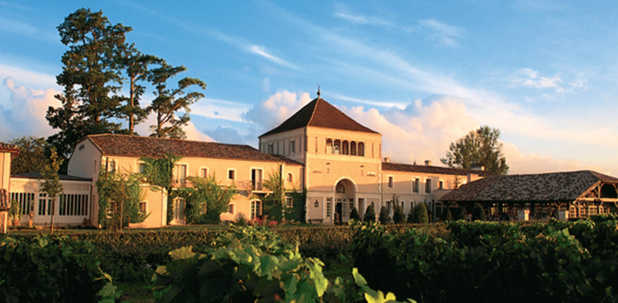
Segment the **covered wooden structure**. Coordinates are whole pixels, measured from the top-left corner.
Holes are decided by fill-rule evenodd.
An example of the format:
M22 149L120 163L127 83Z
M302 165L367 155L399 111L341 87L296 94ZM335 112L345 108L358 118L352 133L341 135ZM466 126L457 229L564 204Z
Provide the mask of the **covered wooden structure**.
M562 219L573 218L584 218L594 215L608 213L616 213L618 209L618 178L588 170L582 171L516 175L492 176L466 184L459 188L448 193L439 200L452 207L464 207L470 212L475 203L481 203L490 219L542 219L553 217Z

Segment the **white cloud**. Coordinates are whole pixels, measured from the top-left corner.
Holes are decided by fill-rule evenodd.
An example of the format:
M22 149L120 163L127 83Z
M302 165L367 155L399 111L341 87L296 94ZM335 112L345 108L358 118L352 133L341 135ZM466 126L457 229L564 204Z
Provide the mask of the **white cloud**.
M311 101L311 96L307 93L296 93L285 90L271 95L268 99L255 106L245 114L242 117L247 121L253 123L259 128L258 132L269 130L277 126L305 105Z
M211 98L205 98L191 105L191 115L199 115L204 117L239 122L243 121L242 115L248 111L252 106L248 104Z
M44 90L29 88L25 86L17 85L13 78L7 77L3 79L3 85L9 90L10 94L9 102L3 106L0 106L0 139L5 141L24 136L30 136L45 137L55 133L45 118L47 110L49 106L59 106L60 102L53 96L61 92L51 89Z
M190 121L183 129L185 132L187 141L188 140L214 142L214 139L198 130L194 124ZM151 126L156 125L156 113L151 113L146 120L139 124L135 128L135 132L142 136L149 136L151 133Z
M458 46L456 39L461 37L463 33L463 30L459 28L434 19L424 19L417 22L424 28L429 31L428 38L436 40L441 44L445 46Z

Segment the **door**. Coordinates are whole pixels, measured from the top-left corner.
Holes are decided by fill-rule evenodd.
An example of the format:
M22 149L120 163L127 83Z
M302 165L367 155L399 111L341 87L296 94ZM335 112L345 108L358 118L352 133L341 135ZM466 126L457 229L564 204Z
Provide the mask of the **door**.
M173 217L175 221L179 223L179 222L184 221L184 220L185 200L181 198L178 198L174 200L174 206Z
M339 198L337 198L336 201L335 212L335 216L334 223L337 224L341 224L342 220L342 216L343 210L342 211L343 205L343 199Z

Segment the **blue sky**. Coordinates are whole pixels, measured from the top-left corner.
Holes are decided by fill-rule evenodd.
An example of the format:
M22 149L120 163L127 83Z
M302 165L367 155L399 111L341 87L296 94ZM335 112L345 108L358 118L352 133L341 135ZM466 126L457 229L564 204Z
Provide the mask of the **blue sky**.
M321 87L322 97L365 125L383 134L383 154L398 162L410 163L431 160L437 165L446 152L450 143L481 124L501 129L505 155L513 173L591 169L618 176L618 86L616 49L618 38L617 4L610 1L353 1L192 1L179 4L168 1L0 1L0 129L0 140L5 141L25 135L46 136L54 133L44 118L48 106L58 104L52 96L62 89L55 84L55 77L61 70L60 58L67 48L60 43L56 28L69 14L82 7L103 11L112 23L121 23L134 29L126 38L142 51L165 59L169 64L187 66L186 76L198 77L208 84L204 99L192 107L192 123L187 130L190 138L256 145L258 136L278 124L316 96L317 86ZM145 135L149 125L143 124L140 131Z

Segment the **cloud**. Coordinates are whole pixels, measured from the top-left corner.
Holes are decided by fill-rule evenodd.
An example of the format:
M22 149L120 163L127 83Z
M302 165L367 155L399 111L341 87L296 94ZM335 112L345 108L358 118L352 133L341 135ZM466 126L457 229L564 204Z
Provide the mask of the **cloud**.
M445 46L458 46L456 39L461 37L463 33L462 29L456 27L437 20L431 19L425 19L423 20L419 20L418 23L429 32L428 37L429 38L437 41L441 44Z
M305 105L311 101L310 93L296 93L285 90L273 94L266 100L256 105L242 117L247 121L256 124L259 132L269 130L277 126Z
M0 18L0 31L3 31L38 40L50 43L56 44L60 44L58 34L54 31L42 31L37 28L36 27L18 20L5 18Z
M55 133L45 118L47 110L49 106L59 106L60 102L53 96L61 92L53 89L40 90L42 89L34 89L23 86L17 85L15 80L10 77L3 78L3 85L9 90L10 94L9 102L3 106L0 106L0 139L6 141L24 136L30 136L45 137Z
M243 103L224 100L209 98L205 98L191 105L191 115L199 115L204 117L225 120L239 122L243 121L242 115L248 111L252 105Z
M526 174L567 171L586 170L590 169L602 172L607 172L611 173L612 167L608 172L607 168L603 168L598 166L590 166L574 160L569 159L563 160L557 160L548 156L544 156L533 153L524 153L512 143L503 142L503 152L507 160L507 164L510 166L509 174ZM618 173L618 167L614 167L613 171Z
M185 132L187 140L213 142L216 141L209 136L203 133L197 129L193 122L189 121L189 122L183 129ZM142 136L149 136L151 133L151 126L156 125L156 113L150 113L148 117L141 123L135 126L135 132Z

